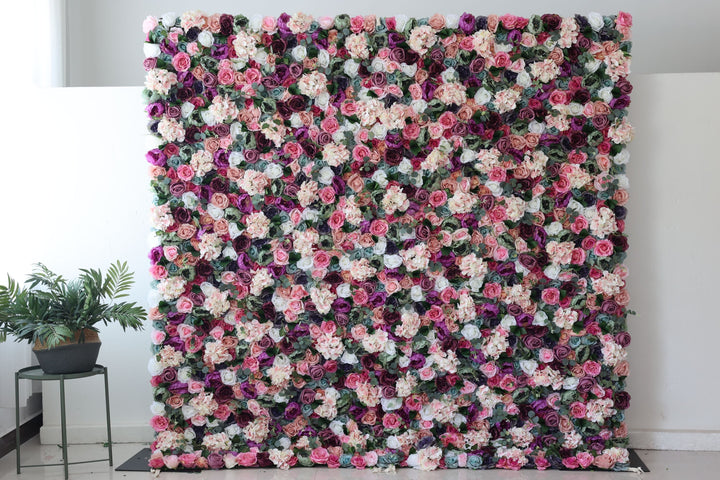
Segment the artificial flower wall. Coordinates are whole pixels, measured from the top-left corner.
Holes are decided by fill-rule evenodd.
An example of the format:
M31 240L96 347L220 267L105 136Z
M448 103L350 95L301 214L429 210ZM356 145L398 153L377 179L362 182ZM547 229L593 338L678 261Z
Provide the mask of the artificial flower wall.
M150 251L157 301L152 311L154 355L150 363L154 393L151 467L175 469L326 465L330 467L503 468L626 469L628 464L625 392L628 294L625 287L626 145L633 135L625 113L629 103L630 15L520 16L435 15L429 18L340 16L315 18L301 13L262 18L192 12L145 19L146 95L149 128L160 144L147 153L154 196L153 221L161 244Z

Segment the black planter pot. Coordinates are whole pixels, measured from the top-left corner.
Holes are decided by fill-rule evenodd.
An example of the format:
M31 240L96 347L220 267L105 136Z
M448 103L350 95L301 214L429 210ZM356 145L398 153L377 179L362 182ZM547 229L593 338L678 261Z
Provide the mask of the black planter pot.
M75 343L63 345L48 349L38 350L33 350L43 371L48 374L65 374L85 372L92 370L97 360L101 342L87 342L85 343Z

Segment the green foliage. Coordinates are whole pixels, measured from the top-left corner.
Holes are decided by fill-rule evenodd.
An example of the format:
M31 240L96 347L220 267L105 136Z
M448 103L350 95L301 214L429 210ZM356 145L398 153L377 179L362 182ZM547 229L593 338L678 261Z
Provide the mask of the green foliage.
M133 273L129 271L126 262L115 261L108 269L105 275L98 269L81 269L78 279L68 280L53 272L41 263L35 265L23 288L8 275L8 286L0 285L0 343L10 334L14 335L18 341L25 340L32 343L38 340L50 347L70 338L79 330L86 329L98 331L97 324L119 323L124 330L128 328L139 330L147 313L142 307L133 302L115 302L115 300L126 297L134 282Z

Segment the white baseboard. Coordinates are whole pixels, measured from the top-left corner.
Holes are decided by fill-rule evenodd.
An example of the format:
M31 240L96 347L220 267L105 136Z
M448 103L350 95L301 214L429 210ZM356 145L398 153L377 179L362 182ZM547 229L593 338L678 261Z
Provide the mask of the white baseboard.
M639 449L660 450L708 451L720 451L720 431L682 430L636 430L629 432L630 442L631 448Z
M154 433L148 424L137 424L135 425L113 425L111 430L113 442L126 443L149 443L153 441ZM77 426L67 425L67 443L74 444L102 443L107 441L107 433L105 425L87 425ZM60 425L42 425L40 432L40 440L42 444L57 444L61 443L61 430Z

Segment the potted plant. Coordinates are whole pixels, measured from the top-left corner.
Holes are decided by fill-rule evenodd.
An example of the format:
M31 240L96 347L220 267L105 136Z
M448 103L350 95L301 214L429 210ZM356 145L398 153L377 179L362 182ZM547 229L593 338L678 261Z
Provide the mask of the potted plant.
M108 269L105 275L98 269L80 269L80 276L73 280L67 280L40 263L35 265L23 288L8 275L8 286L0 286L0 343L10 334L14 335L17 341L27 341L33 344L33 349L43 370L48 374L75 373L91 370L95 366L101 343L98 336L98 324L119 323L124 330L128 328L139 330L147 314L143 308L133 302L114 302L125 296L134 282L133 273L128 271L127 263L116 261Z

